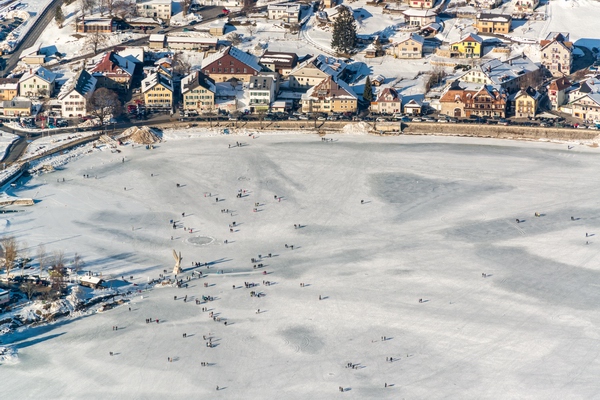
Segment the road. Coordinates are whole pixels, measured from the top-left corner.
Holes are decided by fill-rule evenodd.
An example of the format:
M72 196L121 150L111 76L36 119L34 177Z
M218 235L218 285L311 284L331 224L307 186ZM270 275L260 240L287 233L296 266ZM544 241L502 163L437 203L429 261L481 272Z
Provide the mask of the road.
M54 17L56 7L62 5L63 0L53 0L45 10L43 11L34 24L29 30L25 37L17 46L14 51L8 59L4 70L1 76L6 77L12 71L19 61L19 57L23 49L26 49L34 45L36 41Z

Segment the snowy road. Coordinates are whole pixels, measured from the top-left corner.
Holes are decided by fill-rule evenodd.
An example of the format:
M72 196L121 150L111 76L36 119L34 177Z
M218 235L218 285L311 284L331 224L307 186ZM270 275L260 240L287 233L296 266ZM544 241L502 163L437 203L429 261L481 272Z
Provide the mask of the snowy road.
M159 288L133 299L133 304L95 315L63 319L58 323L0 337L1 343L13 342L18 351L18 362L0 365L5 398L201 398L328 399L337 396L359 399L597 398L600 391L599 334L599 240L584 234L600 234L598 150L580 145L569 151L566 145L452 138L335 135L335 142L324 142L316 135L272 135L255 139L239 136L170 140L153 151L128 147L120 154L100 151L68 164L65 169L28 179L15 194L40 200L35 206L8 216L5 232L34 246L44 241L49 250L64 249L68 258L77 250L90 270L116 275L134 275L134 282L143 282L172 267L171 248L181 252L187 276L192 262L213 262L210 277L191 281L189 289ZM254 269L250 258L268 255L263 269ZM172 228L170 218L195 231L191 234ZM214 295L215 301L196 306L195 298ZM223 320L214 322L201 307L207 307ZM202 335L211 337L215 347L207 347ZM236 198L239 188L247 190L248 197ZM256 288L244 289L244 281L257 283ZM250 297L251 290L264 293L263 297ZM239 140L248 146L227 148Z

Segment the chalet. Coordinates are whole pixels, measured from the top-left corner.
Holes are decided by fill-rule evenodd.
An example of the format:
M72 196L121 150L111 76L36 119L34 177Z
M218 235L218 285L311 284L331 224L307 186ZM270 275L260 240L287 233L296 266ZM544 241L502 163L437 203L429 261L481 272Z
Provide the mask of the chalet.
M269 70L273 72L277 72L282 76L288 76L292 70L296 67L298 60L297 53L277 52L266 50L259 60L259 63Z
M76 33L96 33L109 34L117 30L117 23L111 18L78 18L76 24Z
M573 43L569 41L569 33L562 33L552 32L543 40L540 43L541 62L544 67L548 69L553 76L560 77L570 74L573 60Z
M495 33L506 34L510 32L511 28L512 18L510 15L498 14L482 13L478 13L476 17L475 22L473 26L477 29L478 33Z
M472 68L459 77L459 81L491 85L495 85L501 87L510 93L513 93L524 87L530 86L535 87L541 83L542 76L542 72L539 66L524 55L515 57L504 62L497 59L491 59L483 63Z
M542 96L540 92L535 90L531 87L527 87L527 88L519 91L510 98L513 106L514 112L514 116L518 118L532 118L536 115L540 102Z
M19 83L19 79L15 78L0 78L0 101L11 100L18 95Z
M375 101L371 102L370 109L371 112L377 114L391 114L398 113L402 112L402 97L396 89L392 88L385 88L379 92Z
M472 116L505 118L506 114L507 98L506 93L502 88L489 85L481 85L456 81L453 81L440 97L441 114L448 115L458 118L469 118Z
M78 74L67 81L61 88L58 98L61 102L61 111L63 117L69 117L82 116L86 115L87 109L87 102L95 90L96 89L97 79L91 75L88 71L82 69Z
M561 77L551 82L548 87L548 95L549 99L552 109L557 110L563 105L566 104L568 99L566 94L567 90L572 86L570 82L566 77Z
M89 275L85 275L80 278L80 285L94 289L96 289L101 288L104 282L104 280L98 277Z
M21 96L33 97L46 96L51 97L54 90L56 79L56 74L43 67L39 67L36 69L30 69L19 79L19 92Z
M173 106L173 96L174 88L172 79L165 75L157 72L155 72L148 75L149 76L142 81L142 91L146 107L153 108L171 109Z
M412 26L419 26L424 27L428 25L436 22L437 13L432 10L424 9L408 9L402 12L406 23Z
M106 53L90 71L97 80L97 86L109 89L123 92L129 90L130 86L132 82L136 66L134 62L131 62L127 59L111 51Z
M424 37L415 33L411 33L404 38L402 38L397 42L392 43L387 50L387 54L393 55L395 58L408 59L413 59L422 58L423 54Z
M328 77L343 80L347 74L347 65L345 61L333 57L322 55L318 55L312 57L296 66L289 74L289 86L293 89L307 89L319 83Z
M203 72L217 82L224 82L234 78L245 82L249 82L251 77L256 75L263 70L256 57L232 46L228 46L220 51L210 55L203 60L201 66Z
M332 76L329 76L308 90L302 97L302 112L345 113L353 113L357 111L357 107L358 101L357 97L350 87L343 81Z
M214 110L216 89L215 82L200 71L195 71L181 79L181 90L183 101L183 109L186 111L194 111L198 113L204 113Z

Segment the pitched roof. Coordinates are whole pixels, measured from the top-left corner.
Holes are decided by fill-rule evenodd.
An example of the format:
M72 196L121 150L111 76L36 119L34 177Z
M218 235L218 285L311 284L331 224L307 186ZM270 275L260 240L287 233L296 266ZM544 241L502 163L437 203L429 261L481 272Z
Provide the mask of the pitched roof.
M294 74L295 72L300 70L306 67L318 69L330 76L336 77L342 73L346 69L347 65L345 61L331 57L323 55L318 55L310 58L298 65L292 70L290 74Z
M142 92L144 93L158 85L165 87L169 91L173 92L173 81L163 74L157 73L155 72L148 75L142 82Z
M481 72L495 85L500 85L513 80L525 74L538 71L540 67L535 63L525 56L524 55L510 59L505 62L503 62L497 59L491 59L475 67L471 70L464 73L461 77L476 72Z
M182 94L186 94L187 92L192 90L198 87L202 87L212 92L212 93L216 93L216 88L214 80L206 75L199 71L195 71L181 79L181 90Z
M479 36L478 35L473 33L470 33L455 43L462 42L472 42L483 43L483 39Z
M518 99L520 97L524 96L528 96L534 99L535 100L539 100L542 96L540 92L530 86L525 89L522 89L517 92L514 96L514 100Z
M107 52L100 60L91 70L92 73L97 72L105 74L111 74L116 73L120 70L132 77L135 69L135 63L131 62L127 59L113 52Z
M554 32L550 32L545 39L540 41L540 47L543 49L553 43L557 43L562 44L566 48L572 51L573 43L569 41L569 33Z
M263 69L258 62L256 57L248 53L242 51L233 46L229 46L205 58L202 62L202 70L204 68L228 54L237 60L248 66L256 71L260 71Z
M301 96L303 100L313 99L321 97L328 98L357 99L357 97L353 90L343 81L330 76L329 76L318 84L310 88L306 93ZM324 95L320 94L324 91Z
M388 88L385 88L379 92L377 97L376 102L391 102L402 101L402 97L398 91L396 89L387 87ZM391 100L386 99L387 96L391 96Z
M565 77L561 77L561 78L555 80L550 83L549 87L550 88L548 89L561 91L566 89L570 87L571 85L570 81Z
M40 67L35 70L30 69L20 78L19 82L22 82L34 76L35 76L49 83L53 83L56 78L56 74L43 67Z
M297 53L279 52L269 51L267 50L260 58L259 62L266 64L274 64L280 67L286 67L291 68L295 66L297 61Z
M65 98L67 95L73 91L75 91L81 95L85 96L91 93L95 90L97 79L91 75L87 70L81 70L77 75L67 81L63 86L60 91L58 98L61 99Z
M16 90L18 87L19 79L17 78L0 78L0 89L7 90Z
M438 16L436 12L430 9L417 9L411 8L402 12L405 16L412 17L433 17Z
M505 22L503 23L510 22L513 18L509 15L503 14L499 14L485 13L481 12L477 14L477 20L481 20L493 22Z
M411 32L411 33L399 41L394 43L394 44L398 44L406 42L406 41L411 39L416 42L422 44L420 45L424 44L424 42L425 38L417 33Z

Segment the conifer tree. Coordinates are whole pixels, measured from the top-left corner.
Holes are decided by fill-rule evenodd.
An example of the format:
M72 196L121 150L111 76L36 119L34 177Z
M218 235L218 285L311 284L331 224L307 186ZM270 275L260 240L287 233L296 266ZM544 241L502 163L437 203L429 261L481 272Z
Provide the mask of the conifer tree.
M340 6L340 11L336 17L333 27L332 41L331 44L332 48L338 52L338 54L347 55L351 54L355 48L356 44L356 23L352 11L348 8L344 6Z

